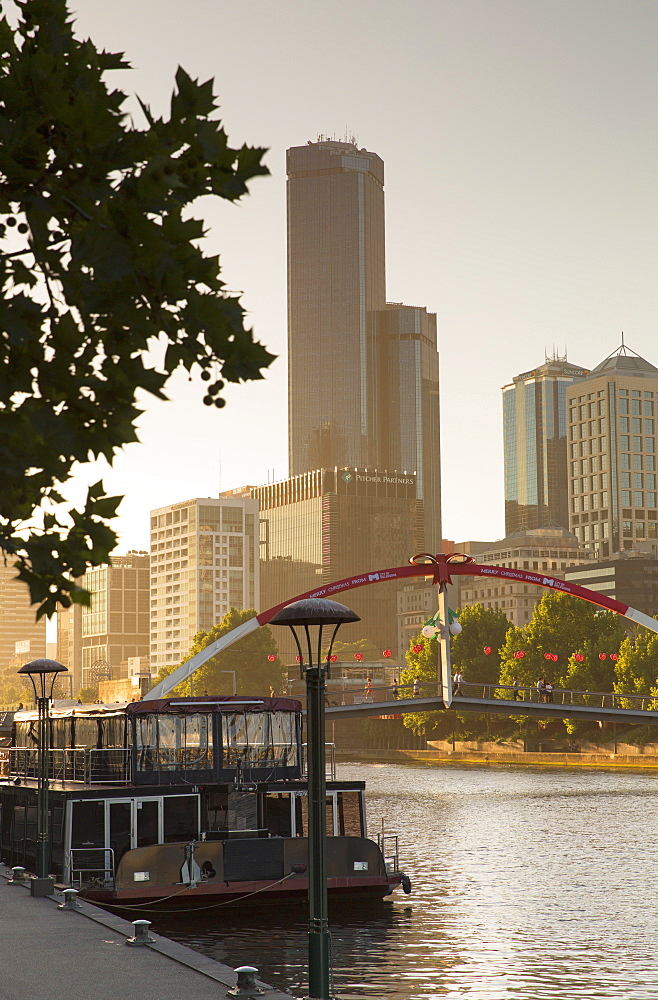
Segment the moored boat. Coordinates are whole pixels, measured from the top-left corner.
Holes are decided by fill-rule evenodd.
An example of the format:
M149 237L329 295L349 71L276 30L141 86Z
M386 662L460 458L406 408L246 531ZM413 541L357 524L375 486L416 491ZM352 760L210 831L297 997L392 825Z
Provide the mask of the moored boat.
M51 711L49 762L50 870L59 882L79 888L87 898L106 905L152 905L170 909L228 903L305 898L308 890L308 798L300 703L292 698L193 697L172 698L116 705L75 706ZM367 836L364 782L337 780L332 753L327 757L327 886L330 899L381 899L401 884L407 892L410 884L399 867L397 836L380 834L376 842ZM8 865L36 869L37 757L37 712L25 711L16 713L7 772L0 787L2 858Z

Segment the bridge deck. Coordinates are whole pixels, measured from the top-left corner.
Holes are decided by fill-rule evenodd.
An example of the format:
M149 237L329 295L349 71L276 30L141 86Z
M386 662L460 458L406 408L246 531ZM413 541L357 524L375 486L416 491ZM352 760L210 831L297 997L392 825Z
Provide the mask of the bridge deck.
M631 724L658 725L658 711L630 709L602 706L587 706L575 704L560 704L507 700L495 698L464 697L454 697L451 708L457 711L463 711L542 718L569 718L587 720L611 721ZM422 697L327 707L325 711L326 720L331 721L356 717L390 716L414 713L445 710L445 705L441 697Z

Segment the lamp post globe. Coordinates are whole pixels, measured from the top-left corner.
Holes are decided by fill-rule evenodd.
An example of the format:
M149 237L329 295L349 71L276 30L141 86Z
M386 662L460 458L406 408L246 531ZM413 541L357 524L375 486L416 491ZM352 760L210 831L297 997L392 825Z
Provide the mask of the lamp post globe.
M270 625L287 625L292 633L297 647L300 670L306 681L307 711L308 775L309 931L309 997L330 1000L328 904L326 873L326 783L325 760L325 701L326 677L329 676L333 644L341 624L359 621L360 617L344 605L326 599L308 598L288 605L278 611L270 620ZM323 631L325 636L330 635L327 648L324 648Z
M48 803L49 747L49 725L50 705L57 676L68 669L56 660L43 658L34 660L24 665L18 670L19 674L28 676L31 682L38 714L37 781L37 819L36 880L32 887L34 894L40 894L35 887L39 880L47 880L50 863L50 849Z

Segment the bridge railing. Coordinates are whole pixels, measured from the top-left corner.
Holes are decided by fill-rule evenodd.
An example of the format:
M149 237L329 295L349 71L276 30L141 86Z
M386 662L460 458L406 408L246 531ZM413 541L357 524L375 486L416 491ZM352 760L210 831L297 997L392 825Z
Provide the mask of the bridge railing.
M542 692L535 686L519 686L463 681L460 687L461 696L486 700L504 700L512 702L583 706L594 708L613 708L637 711L658 710L658 698L648 695L624 693L587 691L554 688L551 692ZM355 703L376 702L387 702L398 699L409 699L415 697L440 697L440 688L437 681L421 681L417 685L413 683L373 687L368 697L354 698ZM458 703L460 694L453 690L453 707Z

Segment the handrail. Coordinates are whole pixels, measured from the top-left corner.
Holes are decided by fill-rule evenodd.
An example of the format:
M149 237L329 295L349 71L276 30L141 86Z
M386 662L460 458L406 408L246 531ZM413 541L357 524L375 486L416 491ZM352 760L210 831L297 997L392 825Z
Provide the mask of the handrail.
M83 873L89 874L94 873L103 873L103 882L111 881L113 890L116 888L116 875L114 850L112 848L89 846L90 847L70 848L68 860L70 871L69 878L72 885L75 880L74 875L78 874L78 886L82 889L82 877ZM103 852L103 864L99 866L89 867L74 867L74 855L78 853L86 855L93 854L96 852ZM108 879L108 873L110 873L110 878ZM110 859L108 864L108 854Z
M48 750L48 780L61 782L70 781L80 781L87 785L110 783L120 783L127 784L132 781L131 766L131 751L126 748L73 748L69 749L53 748ZM38 778L38 747L10 747L8 772L10 776L23 778Z
M336 759L335 755L336 747L334 743L325 743L325 777L330 780L336 780ZM302 777L308 777L308 744L302 744Z

